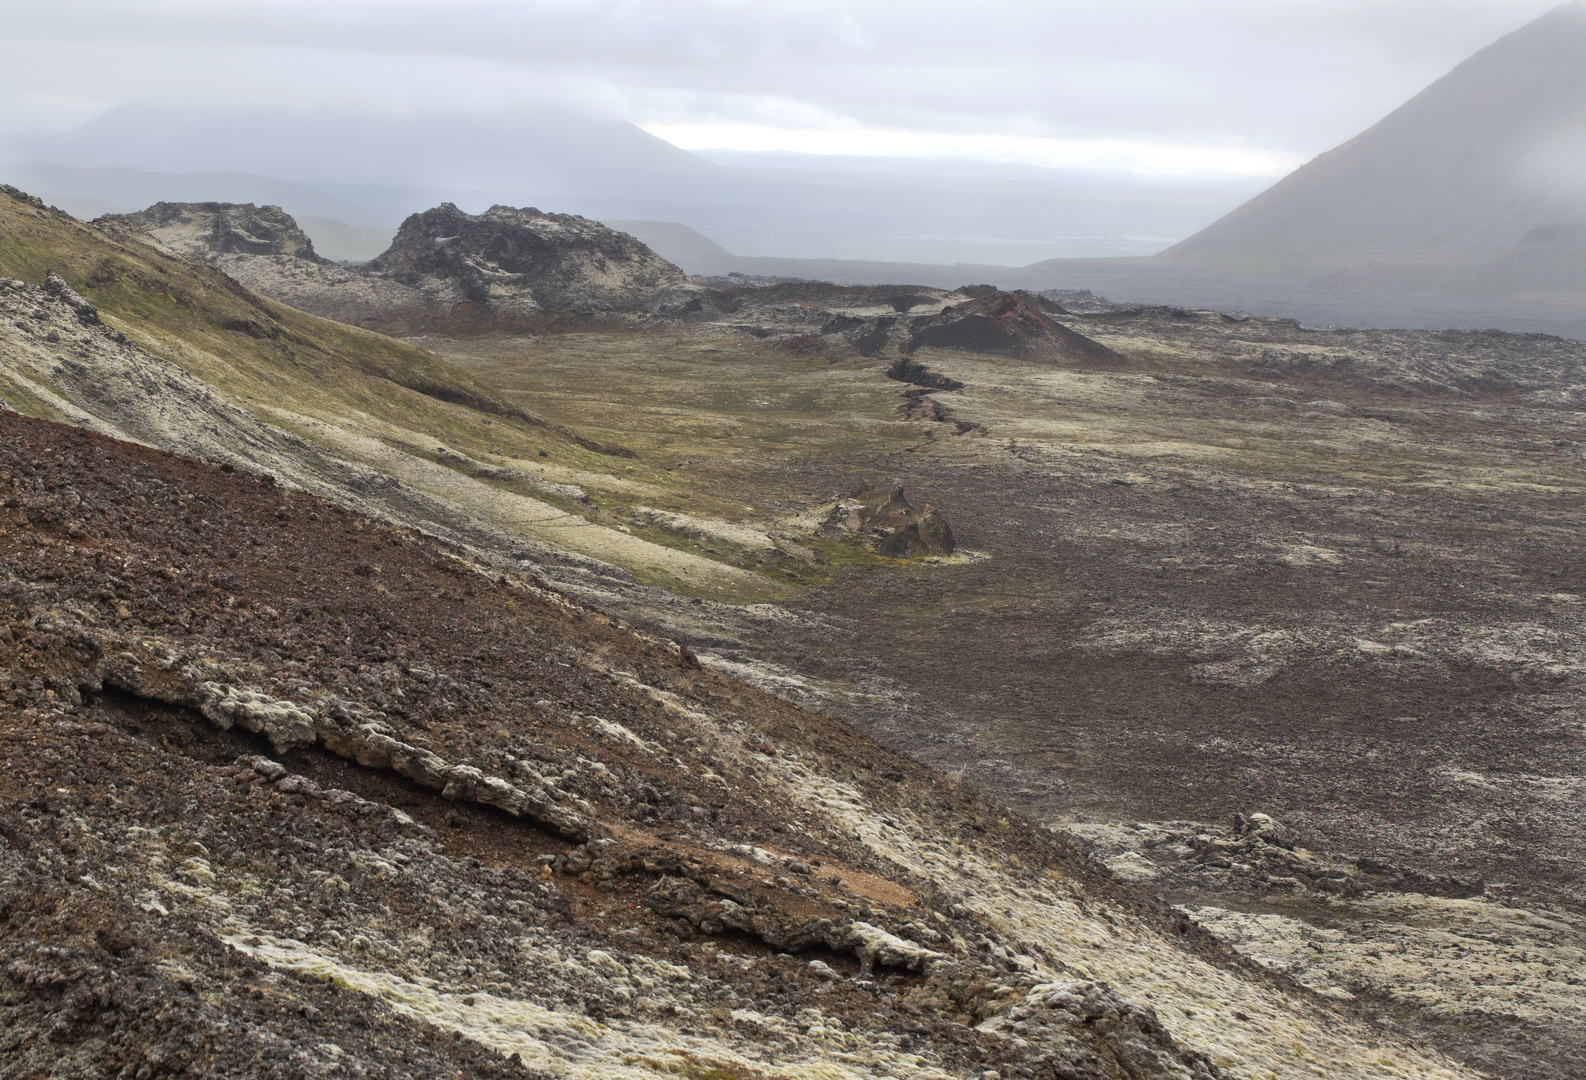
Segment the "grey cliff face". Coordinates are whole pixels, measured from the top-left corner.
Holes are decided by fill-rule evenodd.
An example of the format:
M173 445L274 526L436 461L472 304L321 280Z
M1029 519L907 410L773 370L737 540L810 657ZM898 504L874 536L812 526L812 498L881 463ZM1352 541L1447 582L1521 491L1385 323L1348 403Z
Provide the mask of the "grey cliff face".
M405 220L390 249L370 264L371 272L418 289L436 300L452 300L455 317L498 323L543 312L632 312L645 310L667 290L687 285L684 273L633 238L581 217L497 205L476 217L448 203Z
M180 254L211 263L255 292L314 314L389 333L529 331L560 315L681 315L700 310L702 290L679 269L634 238L582 217L500 206L472 216L449 203L407 218L389 250L366 265L337 265L319 257L292 217L275 207L160 203L143 212L99 219L102 227L138 229Z
M293 217L277 206L256 206L252 204L159 202L145 210L123 215L110 215L99 220L133 227L144 231L169 248L191 258L207 259L218 255L284 256L314 263L326 262L315 253L311 239L302 231Z

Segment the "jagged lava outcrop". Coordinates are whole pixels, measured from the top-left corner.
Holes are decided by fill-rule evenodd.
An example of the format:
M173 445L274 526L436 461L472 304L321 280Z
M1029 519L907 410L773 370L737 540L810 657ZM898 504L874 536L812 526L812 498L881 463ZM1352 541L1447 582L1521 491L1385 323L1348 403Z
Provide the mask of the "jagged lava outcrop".
M423 325L426 313L423 295L408 287L368 273L361 267L335 263L316 255L311 241L292 216L275 206L258 207L251 204L161 202L141 212L100 217L92 223L102 232L122 241L153 242L169 251L193 261L213 266L250 290L309 313L372 329L395 330Z
M311 239L301 230L295 219L278 206L211 202L199 203L158 202L144 211L101 217L98 221L104 228L129 227L146 233L168 249L187 257L205 259L218 255L283 256L318 263L327 262L315 253Z
M697 291L683 272L632 237L585 218L497 205L480 215L470 215L449 203L407 218L389 249L370 264L370 272L418 290L425 298L435 327L455 331L530 328L552 313L641 313L665 306L669 299L679 312L693 302L698 311Z
M896 557L914 557L952 554L956 547L956 539L951 528L935 507L928 504L916 509L907 498L902 483L894 482L885 486L858 484L847 499L837 500L821 528L822 535L835 540L859 539L880 554Z
M585 218L498 205L477 216L448 203L407 218L388 250L368 264L338 264L319 258L293 219L276 207L162 203L144 212L98 219L102 228L140 228L172 250L214 265L250 289L304 311L382 332L463 334L533 330L560 316L682 315L700 311L705 290L691 283L683 272L632 237Z

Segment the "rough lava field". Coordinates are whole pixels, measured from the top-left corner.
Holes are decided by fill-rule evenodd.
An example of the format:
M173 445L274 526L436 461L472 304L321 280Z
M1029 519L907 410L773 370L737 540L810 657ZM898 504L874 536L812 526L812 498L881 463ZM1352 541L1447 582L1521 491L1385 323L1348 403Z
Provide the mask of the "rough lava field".
M894 317L859 305L835 312L812 305L760 307L752 339L773 328L795 363L808 363L807 335L844 317L874 362L864 374L894 381L892 412L918 433L902 445L849 450L888 418L884 410L853 418L813 454L789 439L784 456L743 457L679 438L688 473L755 506L781 501L783 520L862 475L896 477L953 523L959 555L919 566L844 566L782 605L801 618L765 628L688 626L710 662L841 713L873 736L1089 843L1109 868L1177 902L1248 954L1327 993L1369 1002L1503 1075L1560 1075L1578 1046L1583 1010L1582 633L1583 346L1559 339L1490 333L1354 332L1213 312L1129 308L1063 320L1113 354L1062 356L1052 339L1019 345L1015 326L994 351L911 345L905 328L877 349L874 328ZM505 392L545 387L540 406L632 442L642 423L591 404L571 358L610 357L655 415L673 412L704 364L683 348L624 361L630 346L567 336L530 345L429 342ZM1307 853L1263 849L1232 859L1195 837L1229 840L1235 813L1278 817ZM804 405L786 391L757 398L771 423L804 416ZM840 344L810 376L852 392Z
M680 649L434 542L254 476L40 421L0 415L6 667L0 909L4 911L4 1075L362 1075L808 1077L951 1076L1201 1077L1290 1074L1315 1064L1335 1076L1463 1076L1467 1070L1399 1040L1393 1025L1338 1008L1240 958L1172 908L1115 879L1064 839L821 716L688 662Z
M161 242L120 221L85 227L13 193L0 206L0 346L0 394L11 408L76 428L1 413L8 663L4 1016L17 1077L45 1067L273 1075L539 1071L548 1076L1575 1076L1586 1030L1581 509L1586 345L1537 335L1353 331L1224 312L1118 306L1087 295L683 279L577 218L554 265L512 261L555 216L500 210L423 278L425 322L388 326L371 285L390 269L322 267L273 214L162 212L181 227ZM411 335L404 344L316 319L246 293L216 268L281 301ZM629 252L625 287L603 253Z

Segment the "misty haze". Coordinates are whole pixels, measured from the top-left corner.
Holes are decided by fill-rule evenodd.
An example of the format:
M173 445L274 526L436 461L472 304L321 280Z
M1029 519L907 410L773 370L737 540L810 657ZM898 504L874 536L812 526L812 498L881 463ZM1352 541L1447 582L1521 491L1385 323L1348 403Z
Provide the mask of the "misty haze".
M210 1077L1195 1080L1580 1076L1586 1022L1586 0L1316 0L934 3L492 0L486 3L86 1L8 11L0 46L0 1077Z

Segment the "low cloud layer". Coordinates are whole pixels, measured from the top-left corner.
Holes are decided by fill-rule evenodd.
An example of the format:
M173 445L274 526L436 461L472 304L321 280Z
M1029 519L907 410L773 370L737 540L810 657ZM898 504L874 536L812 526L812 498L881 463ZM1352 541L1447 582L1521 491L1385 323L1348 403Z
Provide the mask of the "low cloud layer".
M1475 50L1554 6L1547 0L1208 0L1190 5L1179 0L1010 0L976 7L933 0L854 2L792 0L498 0L461 7L438 0L164 0L92 1L11 10L0 43L0 122L11 131L68 128L127 103L380 112L490 111L548 105L633 122L682 146L970 159L1167 174L1278 175L1373 122Z

